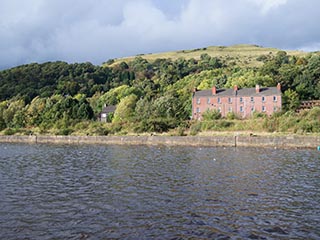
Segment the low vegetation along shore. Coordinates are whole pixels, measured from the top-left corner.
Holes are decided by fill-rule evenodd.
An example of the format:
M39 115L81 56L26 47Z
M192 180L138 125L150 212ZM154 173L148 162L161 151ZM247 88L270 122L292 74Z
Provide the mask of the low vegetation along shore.
M48 129L42 127L16 128L6 128L0 132L0 135L62 135L85 136L102 136L107 135L111 136L118 135L148 135L152 134L176 136L215 135L234 135L234 133L244 133L247 135L251 133L257 135L319 135L320 131L320 107L314 107L314 109L302 111L298 113L290 111L283 113L277 113L271 116L267 116L260 113L254 113L250 119L238 119L237 116L231 114L222 119L219 114L215 113L205 114L203 121L186 121L178 123L173 119L146 119L140 122L129 123L131 122L104 123L97 121L85 121L67 120L64 122L58 122L52 127Z

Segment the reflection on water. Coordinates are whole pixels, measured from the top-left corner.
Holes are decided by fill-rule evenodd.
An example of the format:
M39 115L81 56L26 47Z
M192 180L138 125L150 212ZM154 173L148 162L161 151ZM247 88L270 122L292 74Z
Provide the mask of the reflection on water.
M320 239L320 158L318 152L310 150L284 150L245 148L220 148L125 146L79 146L0 144L0 239L195 239Z

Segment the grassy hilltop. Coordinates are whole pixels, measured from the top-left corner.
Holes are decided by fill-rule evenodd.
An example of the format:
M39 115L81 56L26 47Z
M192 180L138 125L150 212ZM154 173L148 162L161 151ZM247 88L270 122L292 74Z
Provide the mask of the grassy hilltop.
M199 60L202 54L207 54L212 57L216 57L228 63L231 63L235 65L242 66L259 67L263 65L263 62L258 60L260 56L275 56L281 49L263 47L256 45L242 44L237 45L229 46L212 46L201 48L194 49L190 50L183 50L167 52L157 53L144 54L140 54L136 56L115 59L115 64L122 62L128 62L132 61L135 57L140 56L147 60L152 62L158 59L169 59L176 60L180 58L187 59L193 58ZM294 50L285 51L290 55L299 57L302 56L306 56L308 53L301 51Z

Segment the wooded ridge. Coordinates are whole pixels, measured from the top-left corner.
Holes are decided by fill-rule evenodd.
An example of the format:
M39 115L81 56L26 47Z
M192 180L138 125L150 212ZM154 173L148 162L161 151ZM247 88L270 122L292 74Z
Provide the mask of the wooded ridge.
M32 63L0 71L0 130L4 134L27 133L78 134L101 135L134 132L163 132L175 128L178 135L205 130L232 130L246 128L258 118L263 118L256 130L272 131L319 132L319 108L308 112L294 113L303 100L320 100L320 52L306 53L296 51L288 52L274 49L248 45L241 45L231 47L212 47L158 54L144 55L123 59L111 59L99 67L89 63L78 63L70 64L63 62ZM253 87L257 84L261 86L275 86L281 82L284 104L282 114L269 117L257 114L250 120L237 120L237 116L232 116L228 119L207 119L201 123L190 121L191 107L191 93L193 88L208 89L214 85L218 88L229 88L236 85L240 88ZM97 119L101 110L104 105L117 105L115 112L108 117L109 123L99 123ZM280 126L283 121L293 121L285 125L288 127ZM309 120L305 123L306 115Z

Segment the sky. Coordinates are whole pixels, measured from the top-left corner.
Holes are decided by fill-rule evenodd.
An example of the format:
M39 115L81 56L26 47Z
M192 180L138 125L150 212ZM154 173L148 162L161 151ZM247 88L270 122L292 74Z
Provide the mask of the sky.
M236 44L255 44L266 47L274 47L286 50L292 49L308 51L320 51L320 12L320 0L0 0L0 69L3 69L32 62L65 61L70 63L79 62L91 62L98 65L110 59L149 53L154 53L212 46L228 46Z

